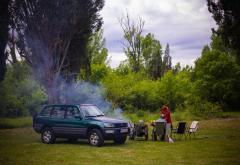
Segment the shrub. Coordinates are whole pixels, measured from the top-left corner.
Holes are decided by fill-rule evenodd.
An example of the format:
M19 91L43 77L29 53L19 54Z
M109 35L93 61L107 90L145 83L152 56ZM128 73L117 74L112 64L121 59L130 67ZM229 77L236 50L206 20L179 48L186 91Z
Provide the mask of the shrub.
M31 114L37 111L39 105L46 100L46 96L43 90L37 83L37 82L32 79L31 75L31 71L29 67L23 62L19 62L8 67L8 69L4 80L0 85L0 117L16 117L29 115L29 110Z
M144 117L144 111L142 110L138 110L140 111L136 111L138 112L136 113L138 117Z

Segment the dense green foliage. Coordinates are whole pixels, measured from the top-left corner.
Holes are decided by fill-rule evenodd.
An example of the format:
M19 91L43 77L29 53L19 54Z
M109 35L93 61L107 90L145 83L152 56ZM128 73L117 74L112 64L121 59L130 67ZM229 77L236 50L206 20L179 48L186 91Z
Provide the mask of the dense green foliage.
M239 87L240 81L239 79L240 75L240 66L236 64L236 62L229 56L225 53L223 53L217 50L212 50L202 55L202 58L196 61L194 76L198 87L198 92L202 98L204 98L212 102L216 102L225 106L230 106L231 108L239 106L240 94L240 85Z
M239 105L240 93L240 67L236 60L229 49L224 45L220 37L213 35L212 38L211 48L205 46L202 52L202 56L197 61L194 69L193 78L196 83L198 87L197 92L201 98L220 105L225 109L238 109L240 104Z
M13 65L9 66L8 67L8 68L5 79L0 85L0 117L12 117L25 116L31 114L32 114L38 110L40 105L44 102L46 101L46 96L43 90L31 76L30 68L23 62L19 62Z

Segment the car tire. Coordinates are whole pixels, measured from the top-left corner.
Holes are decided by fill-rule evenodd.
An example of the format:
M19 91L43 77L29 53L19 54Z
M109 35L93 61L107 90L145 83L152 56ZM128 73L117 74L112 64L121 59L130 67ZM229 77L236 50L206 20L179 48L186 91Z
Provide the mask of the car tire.
M41 135L41 139L43 143L49 144L53 144L55 141L55 137L54 132L51 128L47 127L43 129Z
M93 146L97 146L99 147L103 145L104 143L104 141L102 133L99 129L93 129L89 132L88 136L88 140L89 144Z
M117 137L114 139L114 143L117 144L121 144L125 143L125 142L127 138L127 136L119 136L121 137Z

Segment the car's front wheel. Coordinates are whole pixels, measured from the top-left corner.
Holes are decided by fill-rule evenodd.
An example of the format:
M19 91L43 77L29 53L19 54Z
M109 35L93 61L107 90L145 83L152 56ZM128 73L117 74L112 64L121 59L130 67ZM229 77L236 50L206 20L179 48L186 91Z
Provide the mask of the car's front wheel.
M97 146L99 147L103 145L104 143L104 141L102 133L99 129L92 129L89 133L88 140L89 144L93 146Z
M41 138L43 143L50 144L51 144L55 142L55 137L54 133L52 129L48 127L44 128L41 134Z
M119 136L121 137L117 137L114 139L114 143L117 144L121 144L125 143L125 142L127 138L127 136Z

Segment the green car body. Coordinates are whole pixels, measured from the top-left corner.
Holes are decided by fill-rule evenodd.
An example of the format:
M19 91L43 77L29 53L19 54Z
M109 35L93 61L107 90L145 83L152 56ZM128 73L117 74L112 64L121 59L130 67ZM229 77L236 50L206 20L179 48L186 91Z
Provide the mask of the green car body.
M53 143L56 138L66 138L72 141L79 139L88 139L89 143L95 146L100 146L104 144L104 140L114 140L115 143L121 144L125 142L128 134L128 123L122 120L105 117L101 111L95 106L91 104L72 105L59 105L48 105L44 107L38 115L34 117L33 122L33 128L37 133L41 133L42 141L44 143Z

